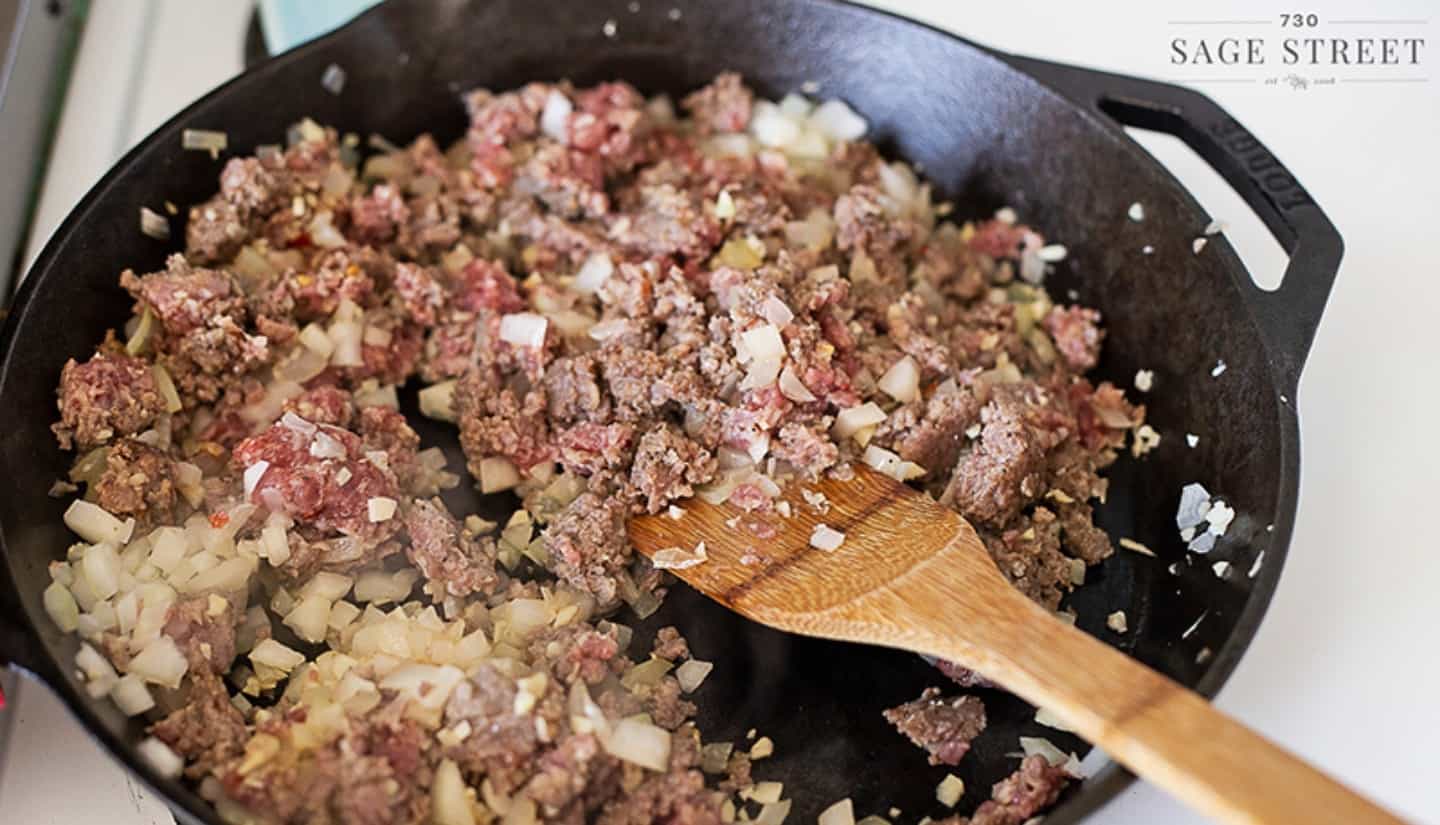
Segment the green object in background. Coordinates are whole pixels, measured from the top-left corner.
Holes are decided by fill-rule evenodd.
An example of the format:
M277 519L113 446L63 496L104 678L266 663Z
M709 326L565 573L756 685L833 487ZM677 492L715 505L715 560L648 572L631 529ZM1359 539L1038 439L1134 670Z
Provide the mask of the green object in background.
M277 55L337 28L360 13L378 4L379 0L260 0L258 8L261 25L269 54Z

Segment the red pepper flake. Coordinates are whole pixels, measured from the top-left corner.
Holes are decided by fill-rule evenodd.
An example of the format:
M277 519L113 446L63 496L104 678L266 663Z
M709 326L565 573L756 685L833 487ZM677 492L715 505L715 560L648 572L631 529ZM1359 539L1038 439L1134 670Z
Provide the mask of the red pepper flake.
M229 522L230 518L228 514L223 512L217 512L209 515L208 519L212 527L219 529L225 527Z

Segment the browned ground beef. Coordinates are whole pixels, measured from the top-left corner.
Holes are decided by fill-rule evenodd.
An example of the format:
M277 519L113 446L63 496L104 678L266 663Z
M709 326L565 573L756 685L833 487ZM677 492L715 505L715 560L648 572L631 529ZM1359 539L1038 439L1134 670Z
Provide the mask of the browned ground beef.
M57 439L82 454L74 475L126 531L120 590L79 631L123 672L174 649L187 670L180 691L164 690L146 720L229 817L279 823L414 825L428 820L438 777L458 773L478 819L602 824L719 823L722 799L751 785L751 759L737 747L715 788L706 789L692 703L665 667L689 660L690 648L674 627L632 645L617 608L654 603L666 580L629 547L625 522L718 484L758 540L778 534L772 482L844 473L872 447L922 467L918 484L974 523L1005 576L1051 610L1073 586L1077 564L1096 564L1113 552L1091 509L1106 490L1101 474L1145 415L1114 386L1087 381L1105 336L1095 309L1054 304L1039 282L1041 235L1007 215L964 224L944 219L924 182L862 141L820 137L810 150L761 146L745 130L778 111L729 73L673 105L622 84L531 84L513 92L467 92L468 133L447 150L427 136L357 163L359 139L303 121L280 146L224 162L218 195L189 209L184 248L156 272L119 275L136 308L123 343L112 334L86 362L68 361L59 379ZM398 387L422 383L422 408L455 425L470 473L487 489L514 490L525 511L499 525L450 511L436 494L458 482L395 407ZM986 725L980 699L931 690L885 715L938 764L956 764ZM1017 825L1053 803L1067 778L1031 757L968 822ZM650 768L612 752L612 725L638 723L668 753ZM95 599L80 560L88 545L51 570L90 612ZM875 405L884 422L842 437L836 417L860 405ZM297 636L328 648L323 655L284 654ZM939 663L964 688L985 684L973 672ZM641 666L621 646L656 657Z
M885 711L885 716L897 729L930 754L930 764L956 765L969 750L971 742L986 728L986 718L983 703L974 696L942 697L938 688L927 688L918 699Z

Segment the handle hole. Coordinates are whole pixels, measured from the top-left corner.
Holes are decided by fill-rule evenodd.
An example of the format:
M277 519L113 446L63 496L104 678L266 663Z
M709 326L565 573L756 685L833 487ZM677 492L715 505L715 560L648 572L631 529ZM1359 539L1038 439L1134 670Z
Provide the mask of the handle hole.
M1281 284L1289 256L1267 227L1221 175L1180 139L1168 134L1126 126L1125 132L1167 169L1188 189L1209 215L1223 223L1225 227L1223 232L1260 289L1273 292ZM1204 227L1196 227L1197 237Z

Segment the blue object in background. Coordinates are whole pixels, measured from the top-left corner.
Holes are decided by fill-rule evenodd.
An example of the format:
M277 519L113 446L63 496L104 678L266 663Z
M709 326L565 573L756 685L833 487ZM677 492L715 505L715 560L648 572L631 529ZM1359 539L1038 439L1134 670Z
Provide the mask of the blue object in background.
M367 9L378 4L381 0L260 0L258 6L261 25L269 54L276 55L333 30Z

